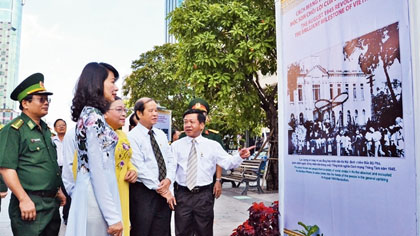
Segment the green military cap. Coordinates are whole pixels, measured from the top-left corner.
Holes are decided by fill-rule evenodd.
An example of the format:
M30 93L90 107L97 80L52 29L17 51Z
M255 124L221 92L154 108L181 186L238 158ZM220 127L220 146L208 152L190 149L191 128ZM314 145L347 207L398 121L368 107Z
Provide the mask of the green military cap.
M44 76L40 73L35 73L24 80L14 89L10 96L11 99L19 102L23 100L27 95L36 94L48 95L52 95L53 93L46 91L45 87L44 86Z
M195 98L189 103L188 108L189 109L196 109L204 111L208 113L210 112L209 105L204 99L200 98Z

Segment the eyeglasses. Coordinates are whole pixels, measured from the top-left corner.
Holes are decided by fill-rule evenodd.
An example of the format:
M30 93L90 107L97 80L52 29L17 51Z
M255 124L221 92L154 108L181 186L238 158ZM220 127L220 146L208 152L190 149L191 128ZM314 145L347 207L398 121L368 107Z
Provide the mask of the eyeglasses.
M33 97L32 100L35 100L33 99L37 100L42 104L43 104L47 101L49 103L51 103L51 98L47 97Z
M116 108L113 108L108 110L114 110L121 114L122 113L126 113L127 114L128 113L128 109L120 107Z

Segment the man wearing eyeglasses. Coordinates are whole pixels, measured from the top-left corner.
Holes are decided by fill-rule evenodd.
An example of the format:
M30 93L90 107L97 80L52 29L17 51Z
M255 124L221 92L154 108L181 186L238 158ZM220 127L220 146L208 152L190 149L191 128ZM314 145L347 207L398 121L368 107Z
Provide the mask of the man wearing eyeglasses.
M57 161L57 154L51 140L51 133L46 123L40 119L48 114L51 92L47 92L43 84L44 78L42 74L37 73L28 77L17 86L10 96L12 100L19 101L22 113L3 128L0 132L0 172L5 182L12 193L9 206L9 213L12 229L14 235L58 235L60 225L59 204L58 198L63 206L66 200L61 190L61 176Z

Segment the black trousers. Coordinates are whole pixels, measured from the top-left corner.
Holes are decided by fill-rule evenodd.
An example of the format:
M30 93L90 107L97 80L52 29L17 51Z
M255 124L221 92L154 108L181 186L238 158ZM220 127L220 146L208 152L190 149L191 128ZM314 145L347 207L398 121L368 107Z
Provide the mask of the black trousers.
M213 234L214 208L213 210L214 203L213 188L212 184L205 187L194 193L189 190L185 187L180 186L176 184L175 189L175 194L177 205L175 208L175 220L176 236L189 236L193 235L200 236L212 236Z
M66 198L66 203L63 207L63 220L65 225L67 225L67 222L70 208L71 204L71 198L68 194L64 186L64 184L62 184L61 187L61 189ZM60 171L62 174L62 166L60 166Z
M70 208L71 204L71 198L66 191L64 187L62 187L62 190L64 194L66 197L66 203L63 207L63 220L65 225L67 225L67 222Z
M171 234L170 230L171 210L165 199L154 190L149 190L143 183L137 182L130 185L130 214L131 228L130 235L135 236L170 236Z

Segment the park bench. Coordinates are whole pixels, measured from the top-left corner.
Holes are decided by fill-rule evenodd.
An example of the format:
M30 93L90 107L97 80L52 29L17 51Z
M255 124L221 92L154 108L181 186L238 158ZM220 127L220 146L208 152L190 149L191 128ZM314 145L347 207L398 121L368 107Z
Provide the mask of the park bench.
M233 187L239 187L240 183L245 183L246 185L241 195L247 195L247 190L248 192L249 187L256 187L259 193L263 193L260 183L262 165L264 160L258 159L253 160L244 160L240 165L240 166L227 172L226 174L222 175L222 183L228 181L232 182ZM255 181L255 185L250 185L250 183L254 183ZM235 183L239 183L236 186Z

